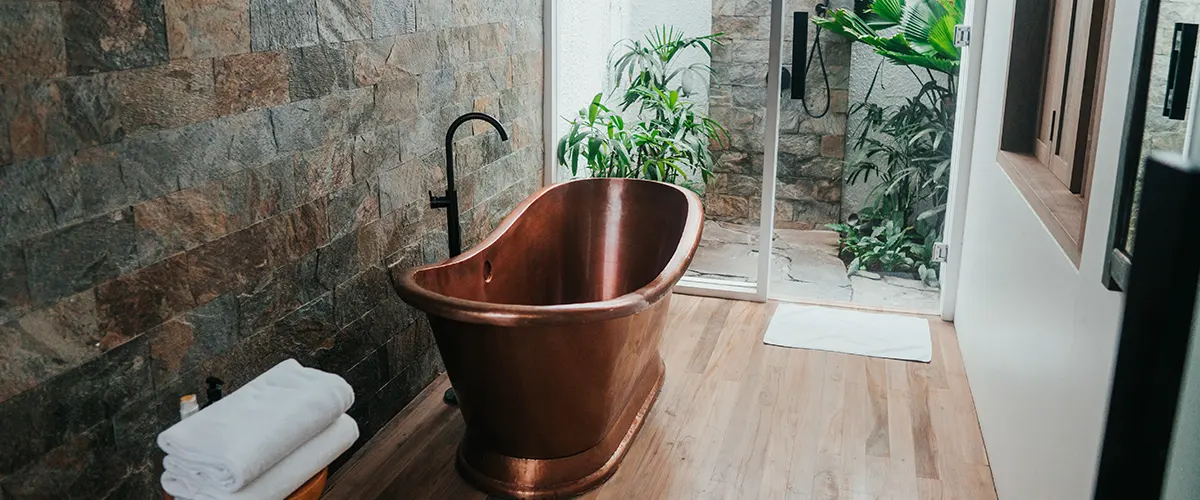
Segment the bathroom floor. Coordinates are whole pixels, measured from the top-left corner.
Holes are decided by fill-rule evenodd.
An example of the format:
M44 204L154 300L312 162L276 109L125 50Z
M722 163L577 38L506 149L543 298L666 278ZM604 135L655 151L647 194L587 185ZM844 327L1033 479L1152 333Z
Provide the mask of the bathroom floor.
M928 500L994 500L996 495L953 325L932 319L934 362L926 364L768 346L760 338L776 305L674 295L662 351L669 371L662 392L621 467L607 483L581 498L725 499L756 498L807 500L857 499ZM483 499L487 496L471 488L454 472L454 453L465 426L454 408L441 403L441 393L450 385L443 374L334 476L325 499Z
M770 297L793 300L851 304L856 306L933 313L939 310L940 293L937 288L928 286L919 280L864 272L848 276L846 266L837 255L837 233L826 230L775 229ZM706 220L702 241L687 275L692 276L751 282L757 271L758 226Z

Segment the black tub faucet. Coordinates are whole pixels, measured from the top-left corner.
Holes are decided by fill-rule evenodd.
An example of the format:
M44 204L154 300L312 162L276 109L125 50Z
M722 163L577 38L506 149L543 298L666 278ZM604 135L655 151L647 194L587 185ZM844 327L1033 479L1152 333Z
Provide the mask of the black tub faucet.
M481 120L489 123L496 128L502 140L507 141L508 137L507 132L497 119L484 113L472 112L461 116L452 123L447 131L446 138L446 168L447 188L445 196L435 196L430 190L430 206L435 209L442 208L447 208L449 257L453 257L461 254L461 227L459 217L458 199L454 179L454 165L453 144L456 131L464 123L473 120Z

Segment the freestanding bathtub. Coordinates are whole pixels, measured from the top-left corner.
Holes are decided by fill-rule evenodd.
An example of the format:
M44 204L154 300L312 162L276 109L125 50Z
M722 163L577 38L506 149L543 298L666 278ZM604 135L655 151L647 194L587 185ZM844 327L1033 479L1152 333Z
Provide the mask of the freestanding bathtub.
M413 269L391 269L396 291L404 300L427 313L467 428L456 461L460 475L484 492L515 498L557 498L577 494L599 485L614 472L659 393L666 369L658 351L671 291L689 265L700 239L704 216L698 196L675 185L632 179L583 179L545 187L525 200L480 244L449 261Z

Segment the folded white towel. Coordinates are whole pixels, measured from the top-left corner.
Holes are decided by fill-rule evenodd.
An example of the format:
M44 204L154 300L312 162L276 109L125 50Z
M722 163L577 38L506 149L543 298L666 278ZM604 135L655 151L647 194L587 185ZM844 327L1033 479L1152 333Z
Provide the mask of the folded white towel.
M360 435L356 422L347 415L342 415L330 426L265 472L255 480L238 491L232 493L209 489L197 489L194 485L169 471L163 473L161 480L164 491L179 499L204 500L282 500L301 486L349 448Z
M164 459L164 468L177 476L187 477L189 483L207 486L201 489L228 492L238 491L332 424L353 404L353 390L340 376L301 366L297 361L290 359L279 364L219 401L159 434L157 441L160 448L168 454Z

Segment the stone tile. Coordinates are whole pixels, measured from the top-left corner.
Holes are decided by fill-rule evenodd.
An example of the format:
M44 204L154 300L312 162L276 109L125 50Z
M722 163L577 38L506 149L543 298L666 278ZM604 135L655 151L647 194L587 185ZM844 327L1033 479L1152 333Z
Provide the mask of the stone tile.
M358 40L372 37L372 0L317 0L316 4L318 15L318 32L323 43L331 43Z
M16 81L21 78L50 78L66 75L67 68L62 15L56 3L8 2L0 6L0 81Z
M199 366L203 361L220 354L231 348L239 340L238 301L233 295L224 295L160 326L148 333L150 340L150 355L154 379L158 381L168 381Z
M351 233L366 224L379 219L380 215L380 208L377 182L372 179L367 181L355 184L330 195L327 213L329 218L330 238L336 239Z
M251 49L256 52L315 45L319 42L316 3L310 0L250 0L251 20Z
M527 18L525 19L519 19L511 22L512 35L511 52L518 53L532 51L541 51L543 47L543 26L540 18Z
M274 326L275 334L291 343L301 352L307 354L333 336L339 331L336 320L334 301L332 294L326 294L320 298L307 304L278 321Z
M378 389L389 379L383 353L378 343L371 335L372 324L369 318L364 318L338 333L336 337L330 338L310 355L310 364L322 370L341 375L354 390L356 401L370 401Z
M272 272L268 279L264 280L252 289L244 291L237 296L239 330L245 335L269 326L301 306L316 299L328 291L316 279L315 252L310 259L306 258L300 262L283 266Z
M134 220L138 231L137 243L139 259L142 263L156 262L164 257L188 250L221 237L227 233L228 217L222 187L219 183L211 183L176 192L138 204L133 207Z
M64 26L66 51L71 74L90 73L153 66L167 63L168 51L163 0L71 0L61 3Z
M44 233L60 226L68 220L78 217L80 213L80 203L78 177L66 164L64 157L50 157L41 159L14 163L0 168L0 222L0 244L11 243Z
M184 253L102 284L96 290L98 315L103 348L108 349L127 341L161 324L176 315L192 309L197 304L188 283L188 262Z
M17 471L103 421L109 416L133 402L147 388L152 386L149 370L147 343L143 337L120 346L78 367L7 400L0 404L0 428L7 430L0 434L0 477L7 476L13 478L26 477ZM5 485L5 493L12 491Z
M373 18L372 32L375 38L415 32L417 19L416 6L416 0L372 0L371 10Z
M260 166L274 158L276 151L267 110L261 110L234 115L207 122L139 137L115 146L120 163L122 179L128 188L137 192L137 200L145 200L210 182L238 172L245 168Z
M393 290L387 275L381 267L371 266L362 273L345 282L338 285L335 290L334 296L339 326L344 328L351 323L361 319L369 312L378 307L385 307L385 303L398 299ZM378 345L388 338L385 336L380 338ZM397 329L404 326L396 324Z
M506 47L509 43L510 31L508 25L503 25L496 23L490 23L467 27L467 34L469 41L469 60L475 62L506 56Z
M244 170L221 181L228 216L227 223L231 231L242 229L261 221L292 209L298 205L292 157L284 157L275 160L262 167Z
M121 108L121 117L125 132L130 134L140 131L170 129L211 120L219 115L216 103L212 60L183 60L160 66L118 73L113 76Z
M798 158L806 159L820 155L821 151L822 141L821 137L809 134L781 134L780 138L779 149L780 152L792 155Z
M11 147L15 159L34 158L70 151L89 146L119 141L125 137L126 132L118 90L111 75L91 75L38 81L23 86L13 85L4 106L11 119Z
M437 36L425 33L396 36L388 59L396 68L413 75L420 75L439 68L446 63L446 56ZM498 48L502 51L503 47Z
M417 24L418 31L423 32L429 32L452 27L454 24L452 5L452 0L416 0Z
M316 100L308 100L274 108L270 110L271 122L274 132L275 142L280 152L302 151L314 149L324 145L326 124L322 121L322 113L320 102Z
M168 46L171 59L203 59L251 52L249 3L244 0L164 0Z
M289 102L289 67L287 54L282 52L261 52L221 58L215 62L215 88L217 112L221 115L238 113L251 109L271 107Z
M845 162L840 158L817 157L805 158L799 158L793 155L781 152L778 158L778 171L779 179L787 183L799 178L809 178L833 180L841 180Z
M102 351L98 346L99 340L94 294L89 291L67 298L51 307L28 314L20 319L0 326L0 403L20 393L101 355Z
M850 277L854 290L853 304L874 307L884 307L928 313L934 313L939 310L940 292L935 288L926 287L917 280L908 280L893 278L889 281L879 280L873 280L856 275Z
M355 139L352 161L353 178L355 182L362 182L376 177L379 172L392 169L399 166L400 154L399 129L392 127L387 127L359 135Z
M394 416L442 372L444 372L444 365L436 348L429 348L417 358L411 362L401 374L381 388L376 397L376 403L372 405L373 419L387 421Z
M350 279L364 270L372 262L366 262L360 257L356 235L349 235L338 239L334 240L327 245L319 249L317 272L320 283L327 289L334 289L340 284Z
M400 167L381 173L379 178L380 204L381 213L390 213L404 208L415 203L426 203L428 194L423 177L420 172L420 161L403 163Z
M519 85L539 83L543 80L543 60L541 52L527 52L520 54L512 55L512 85Z
M81 204L81 215L103 214L127 207L145 199L137 185L127 183L122 173L121 157L114 147L95 147L77 151L68 161L67 169L79 178L79 193Z
M15 245L0 245L0 323L5 323L17 318L33 307L28 284L28 272L23 247Z
M825 135L821 137L821 155L830 158L843 158L845 153L845 139L844 135Z
M92 219L47 235L30 240L26 248L30 289L35 304L48 304L92 287L117 276L128 273L137 267L136 237L131 210L127 209Z
M382 215L380 220L364 227L365 231L374 231L376 236L380 261L385 265L389 266L404 258L403 249L419 241L421 233L425 231L422 227L422 222L420 218L423 208L414 206L402 211ZM409 253L419 255L419 247L414 247Z
M192 250L186 254L187 266L187 281L198 304L206 303L225 293L242 289L256 282L270 271L269 250L254 229L260 225L236 232Z
M284 223L283 231L280 238L270 237L266 240L276 263L299 261L330 241L327 214L327 201L323 198L302 206L282 217L275 218Z
M469 102L479 96L496 94L505 89L513 87L512 76L510 72L510 61L497 59L484 62L480 67L460 66L456 72L455 79L457 84L455 102Z
M350 184L352 180L352 164L351 145L347 142L337 141L325 147L296 155L295 169L296 192L301 200L309 200L325 196Z
M429 327L429 323L425 320L415 321L413 316L409 318L403 318L403 323L397 323L396 333L390 337L384 345L387 355L388 364L392 373L401 374L416 362L427 351L435 344L432 332Z
M111 426L101 424L70 438L63 443L9 477L0 480L0 488L13 498L74 498L78 491L87 491L99 498L123 478L125 474L117 475L120 465L111 455L116 449L115 439Z
M374 87L368 87L336 92L322 98L322 113L327 126L327 137L336 140L349 140L356 136L380 127L375 120L376 110Z
M706 216L717 218L728 218L733 219L750 217L750 205L748 199L711 193L705 196L705 202Z
M769 40L769 16L761 17L746 17L714 15L712 28L714 33L723 33L725 37L742 40Z
M290 70L289 85L292 99L296 101L321 97L336 91L354 88L354 82L348 55L345 46L317 45L289 50Z
M350 57L355 81L359 86L372 86L381 81L393 79L393 75L397 70L389 61L395 41L395 37L360 40L347 45L347 50Z

